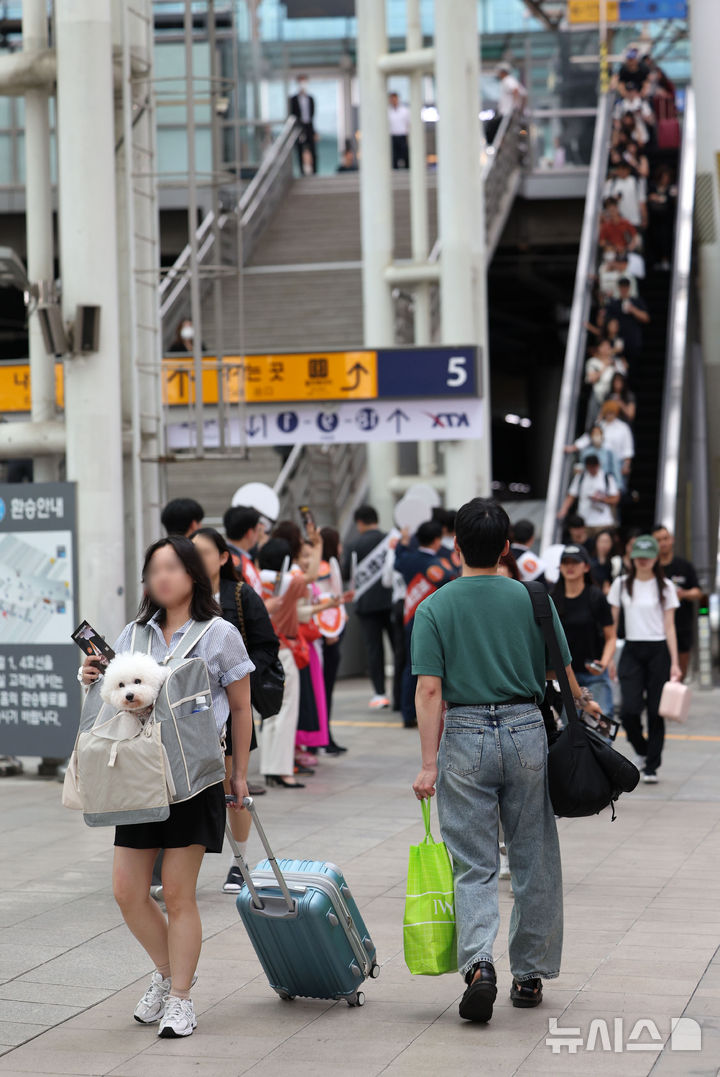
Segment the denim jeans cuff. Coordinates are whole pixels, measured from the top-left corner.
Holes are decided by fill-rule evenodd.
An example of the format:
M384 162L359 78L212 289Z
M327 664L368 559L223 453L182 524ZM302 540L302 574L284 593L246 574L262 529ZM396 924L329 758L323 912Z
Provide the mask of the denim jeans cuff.
M543 980L548 980L558 978L560 974L559 970L554 972L540 971L520 976L513 974L514 981L520 984L535 979L539 978Z
M480 952L464 965L459 971L462 976L466 976L470 969L481 961L486 961L492 963L494 966L494 960L492 956L482 952Z

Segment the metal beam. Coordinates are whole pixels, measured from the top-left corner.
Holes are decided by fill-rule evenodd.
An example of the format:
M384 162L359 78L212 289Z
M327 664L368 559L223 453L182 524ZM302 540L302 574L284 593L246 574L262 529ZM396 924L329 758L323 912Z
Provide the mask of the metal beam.
M540 20L549 30L554 32L558 30L560 19L553 21L543 9L542 0L524 0L524 4L531 14Z

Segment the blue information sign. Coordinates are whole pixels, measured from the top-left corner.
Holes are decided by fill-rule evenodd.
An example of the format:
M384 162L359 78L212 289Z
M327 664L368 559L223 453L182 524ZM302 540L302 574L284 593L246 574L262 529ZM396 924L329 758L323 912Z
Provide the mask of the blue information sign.
M687 18L688 10L687 0L620 0L619 7L619 21L641 21L654 19L681 18Z
M477 359L477 348L473 346L463 346L453 347L444 346L440 347L419 347L387 349L377 349L377 394L380 399L392 397L406 398L413 397L465 397L477 395L478 389L476 369Z

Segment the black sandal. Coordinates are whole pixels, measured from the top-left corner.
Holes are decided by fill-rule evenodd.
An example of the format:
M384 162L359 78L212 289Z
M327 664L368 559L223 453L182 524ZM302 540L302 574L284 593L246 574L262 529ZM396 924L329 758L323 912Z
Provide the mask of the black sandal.
M495 1000L497 995L496 975L493 963L486 961L480 961L470 969L465 978L468 985L459 1006L459 1014L462 1019L479 1023L486 1023L491 1019ZM476 979L474 978L479 969L481 975Z
M542 1000L542 980L539 978L535 978L519 983L513 979L510 996L514 1007L521 1008L533 1008L540 1004Z

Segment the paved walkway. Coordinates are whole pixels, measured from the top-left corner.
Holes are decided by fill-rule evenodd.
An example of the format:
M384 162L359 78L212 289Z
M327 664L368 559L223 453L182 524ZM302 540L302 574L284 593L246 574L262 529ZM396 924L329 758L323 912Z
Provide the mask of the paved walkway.
M159 1040L154 1029L138 1026L130 1016L150 971L149 962L123 925L110 893L111 833L86 828L78 816L61 808L59 784L30 777L0 781L0 1077L16 1074L110 1074L114 1077L234 1077L245 1074L279 1077L342 1073L346 1077L494 1074L500 1075L585 1074L717 1077L720 1064L720 692L696 695L690 725L668 741L661 783L621 798L617 819L560 820L566 902L566 937L562 977L547 985L544 1005L531 1011L513 1010L508 999L507 929L512 900L508 883L501 883L502 924L496 956L501 991L489 1026L469 1026L457 1018L460 977L412 978L402 958L402 920L408 845L421 837L420 811L408 788L418 768L418 737L398 727L394 715L369 715L365 686L352 681L339 689L337 737L351 749L343 759L324 759L304 792L271 791L257 806L280 855L304 856L341 862L373 935L383 968L379 980L367 983L365 1008L310 1001L280 1002L268 988L230 898L220 891L229 857L208 856L202 868L200 897L205 939L194 996L200 1027L188 1041ZM550 1018L582 1040L575 1053L547 1045ZM677 1026L670 1050L671 1019L690 1018ZM699 1029L703 1049L691 1051L693 1035ZM253 837L250 860L261 857L259 843Z

